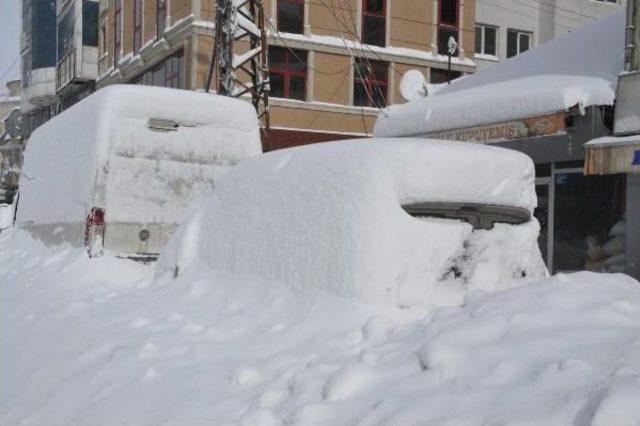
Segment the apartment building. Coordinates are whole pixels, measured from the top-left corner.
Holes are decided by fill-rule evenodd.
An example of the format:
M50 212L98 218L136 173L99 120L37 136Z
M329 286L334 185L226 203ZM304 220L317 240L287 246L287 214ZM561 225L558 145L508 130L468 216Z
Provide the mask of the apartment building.
M451 60L452 77L474 72L475 0L430 0L422 2L382 0L263 0L267 17L271 88L270 106L271 128L265 137L265 149L270 150L299 144L369 135L380 108L392 103L403 102L399 90L399 80L408 69L419 69L430 82L443 82L447 77L447 44L451 36L457 40L459 48ZM204 91L213 45L216 0L100 0L98 87L116 83L146 84ZM246 46L237 44L236 53L242 53Z
M22 25L20 41L20 49L22 60L22 94L21 109L23 116L23 124L26 137L37 127L55 114L56 91L55 86L56 46L56 0L22 0Z
M503 60L524 52L537 45L563 35L582 25L614 11L618 7L626 6L626 0L476 0L475 57L479 71Z

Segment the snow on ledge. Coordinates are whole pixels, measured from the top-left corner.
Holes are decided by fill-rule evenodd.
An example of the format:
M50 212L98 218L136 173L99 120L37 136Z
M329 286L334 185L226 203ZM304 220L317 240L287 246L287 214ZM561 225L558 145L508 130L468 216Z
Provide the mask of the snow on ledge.
M374 128L374 135L378 137L389 137L422 135L446 130L459 129L521 119L553 113L577 106L582 108L594 105L613 105L618 74L623 70L624 46L625 10L621 9L603 18L584 26L573 32L475 74L458 79L431 96L388 108L385 113L379 115Z

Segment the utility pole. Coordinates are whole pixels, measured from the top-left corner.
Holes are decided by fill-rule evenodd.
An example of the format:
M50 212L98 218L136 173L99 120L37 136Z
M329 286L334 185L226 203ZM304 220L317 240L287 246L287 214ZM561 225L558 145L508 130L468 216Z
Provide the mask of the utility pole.
M269 109L268 102L269 86L268 59L267 55L268 49L266 33L264 8L262 0L217 0L217 7L214 38L214 45L205 90L209 92L215 73L217 77L217 92L223 96L240 97L250 93L252 102L265 129L269 129ZM239 55L234 55L234 43L240 40L249 47L246 52Z
M640 42L640 0L628 0L625 28L626 32L625 41L625 55L624 72L618 76L613 133L617 136L634 135L640 134L640 58L639 54Z

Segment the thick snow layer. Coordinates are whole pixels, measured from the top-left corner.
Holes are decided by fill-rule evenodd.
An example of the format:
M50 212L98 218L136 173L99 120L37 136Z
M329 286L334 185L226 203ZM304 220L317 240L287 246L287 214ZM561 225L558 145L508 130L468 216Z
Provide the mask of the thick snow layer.
M501 122L553 113L575 106L610 105L614 103L617 76L623 70L624 54L625 10L622 8L612 14L578 29L564 36L477 73L454 81L431 96L391 107L378 117L373 134L378 137L411 136Z
M535 219L520 226L496 225L492 231L473 231L468 223L450 220L413 218L402 209L402 205L421 202L458 202L494 204L520 207L532 211L536 203L533 165L529 157L513 151L467 143L402 139L370 140L365 139L312 145L270 153L244 162L224 176L212 197L182 224L159 259L158 273L180 273L202 262L213 268L277 279L294 288L323 288L334 294L395 303L437 303L457 301L464 289L478 285L488 277L493 286L508 285L515 278L544 276L546 272L536 241L539 227ZM462 274L459 280L455 278L456 271Z
M88 260L83 250L57 248L51 252L16 228L0 234L0 419L2 425L272 425L342 425L505 424L601 426L638 425L640 411L640 284L627 276L586 273L564 275L506 291L469 294L462 306L426 311L417 307L398 309L343 299L318 291L303 291L293 294L277 283L237 277L204 268L173 281L152 282L151 268L108 256Z
M20 187L19 223L32 222L36 224L83 222L92 206L106 207L108 221L175 223L182 218L183 206L191 199L211 189L214 183L228 167L247 157L259 154L261 150L258 121L251 104L234 99L189 91L133 85L115 86L101 89L43 125L34 132L27 145ZM176 121L180 126L177 131L161 132L148 129L150 118Z
M637 135L633 135L631 136L607 136L591 140L591 141L585 144L586 147L591 148L599 148L619 146L629 146L640 145L640 137Z

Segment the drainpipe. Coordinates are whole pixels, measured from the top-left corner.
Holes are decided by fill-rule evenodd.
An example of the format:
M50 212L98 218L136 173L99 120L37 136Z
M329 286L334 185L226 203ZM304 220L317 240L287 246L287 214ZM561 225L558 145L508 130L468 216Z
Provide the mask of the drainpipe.
M640 26L639 20L640 16L639 12L640 8L640 0L627 0L627 7L626 31L625 50L625 64L624 68L627 72L640 70L638 57L639 35L637 30Z

